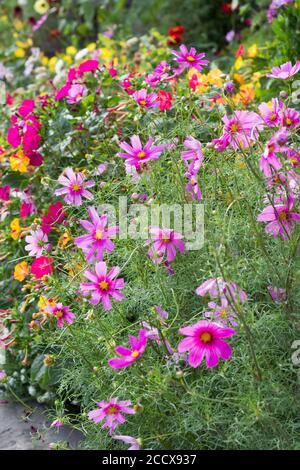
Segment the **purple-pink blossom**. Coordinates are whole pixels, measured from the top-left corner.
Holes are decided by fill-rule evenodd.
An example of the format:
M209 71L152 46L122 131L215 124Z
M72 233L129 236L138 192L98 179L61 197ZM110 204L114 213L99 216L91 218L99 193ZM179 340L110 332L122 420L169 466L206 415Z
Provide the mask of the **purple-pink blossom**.
M203 65L208 65L209 61L203 58L205 57L205 53L197 53L197 50L193 47L188 50L186 46L183 44L179 47L180 51L173 50L172 53L179 66L177 73L181 73L186 68L194 68L199 71L203 71Z
M294 65L289 61L279 66L274 67L271 69L271 73L267 73L266 76L270 78L274 78L286 80L290 78L294 75L297 74L300 69L300 62L298 59Z
M91 206L88 211L91 221L85 220L80 220L80 223L84 229L88 232L88 234L77 237L74 241L77 246L82 249L88 262L92 262L94 260L103 261L104 251L111 253L115 248L114 243L110 240L119 230L117 226L107 227L108 219L108 215L106 214L99 215L95 207Z
M148 253L148 255L152 258L154 253L158 254L162 261L164 255L169 263L175 259L176 255L176 250L180 250L180 253L184 253L185 249L185 245L182 239L183 235L171 229L167 228L162 228L151 226L149 231L152 236L152 242L153 244ZM151 243L149 240L147 244Z
M107 266L105 262L101 261L95 264L95 273L91 270L84 270L84 276L92 282L85 282L80 284L81 291L85 294L91 294L90 303L96 306L101 300L105 310L110 310L112 307L110 296L119 301L123 300L124 294L119 291L124 288L124 278L115 279L118 275L120 271L120 268L115 266L107 274Z
M123 140L120 144L121 149L126 153L119 152L118 156L125 159L125 163L134 167L139 170L143 164L149 161L158 159L161 154L165 149L167 145L163 144L156 146L152 146L154 141L151 137L143 147L140 139L138 135L133 135L130 139L131 145L124 141Z
M76 206L80 206L82 203L82 198L85 198L89 200L92 200L94 196L91 192L86 189L94 186L95 182L93 180L85 181L85 176L82 172L75 173L72 168L66 168L64 171L64 175L60 175L58 179L59 183L63 185L63 187L55 190L55 195L65 195L64 201L68 204L73 204Z
M47 235L46 235L40 228L36 230L32 230L29 235L24 238L27 243L26 247L25 245L25 250L29 252L29 256L31 256L40 257L47 247L48 239Z
M267 224L265 228L266 233L270 234L274 237L280 236L284 240L288 240L294 228L295 223L300 223L300 214L296 212L292 212L293 207L294 203L294 197L290 194L286 203L276 203L274 206L270 205L264 208L262 212L257 216L257 221L262 222L266 222Z
M194 368L198 367L205 356L206 360L206 364L208 368L215 367L218 363L220 358L226 360L230 359L232 352L231 346L222 339L232 336L236 333L234 329L225 327L222 327L216 323L210 322L206 320L201 320L192 326L180 328L179 333L188 336L178 344L178 350L180 354L189 351L188 360L189 365Z
M273 98L271 102L271 104L267 103L262 103L259 107L260 114L263 120L268 127L274 127L279 125L281 121L281 119L280 112L283 106L283 105L277 98Z
M247 296L245 292L236 284L232 282L225 281L219 277L217 278L210 278L203 282L196 290L196 294L203 297L208 294L210 295L211 299L220 298L220 299L224 297L228 299L231 304L231 300L239 303L243 303L247 300Z
M123 424L126 420L123 414L135 414L135 410L131 406L132 404L130 400L118 401L118 398L112 398L107 402L103 401L97 402L98 408L89 412L88 415L89 419L97 423L105 420L102 429L108 428L111 437L116 428L119 424Z
M87 90L86 86L79 84L74 84L68 89L67 96L67 102L70 104L75 104L79 102L83 99L84 96L86 96L88 90Z
M145 108L151 108L155 106L157 106L157 94L153 92L149 94L148 93L146 89L142 89L133 93L133 97L136 102L140 107Z
M121 346L117 346L114 351L123 358L114 358L109 360L108 363L111 367L117 369L126 368L134 362L138 360L144 352L146 348L147 342L147 334L145 330L141 329L139 333L137 338L130 335L129 338L131 349Z
M71 324L74 322L75 316L71 311L69 306L65 306L64 307L62 303L57 303L54 305L48 305L45 307L45 311L56 318L57 322L57 326L59 329L63 328L65 321L67 324Z
M228 301L225 297L222 297L220 306L214 302L208 302L208 306L211 310L204 313L205 317L209 318L220 324L224 326L237 326L237 318L236 314L232 308Z
M112 437L113 439L122 441L128 444L130 444L130 448L129 446L128 450L140 450L141 446L141 444L140 440L135 438L131 436L123 435L113 435Z

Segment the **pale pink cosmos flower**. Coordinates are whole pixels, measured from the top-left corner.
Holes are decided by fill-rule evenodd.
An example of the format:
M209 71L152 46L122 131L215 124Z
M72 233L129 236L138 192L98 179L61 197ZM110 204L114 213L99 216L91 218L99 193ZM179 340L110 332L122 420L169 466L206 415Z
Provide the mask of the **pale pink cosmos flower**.
M107 227L108 219L108 214L99 215L95 207L91 206L88 211L91 221L85 220L80 220L80 223L84 229L88 232L88 234L75 238L74 242L78 247L82 249L86 256L86 261L91 262L94 260L101 261L103 260L104 252L105 250L110 253L115 249L114 243L110 240L119 230L118 226Z
M138 360L144 352L146 348L147 342L147 334L145 330L141 329L139 333L137 338L133 336L129 335L129 340L131 347L131 349L121 346L117 346L114 351L121 356L124 356L121 358L114 358L109 360L108 363L111 367L117 369L126 368L134 362Z
M78 84L74 84L68 89L67 98L67 102L70 104L75 104L79 102L83 99L84 96L86 96L88 90L87 89L84 85Z
M274 127L279 125L281 121L280 112L283 106L283 105L277 98L273 98L270 104L268 103L262 103L259 107L260 114L263 120L268 127Z
M189 350L188 362L191 367L195 368L199 366L205 356L206 358L206 364L208 368L215 367L218 363L220 358L226 360L230 359L232 352L231 347L224 341L222 339L233 335L236 333L234 329L221 326L215 323L204 320L200 320L194 325L180 328L179 332L187 337L178 344L178 353L183 353Z
M285 300L286 296L286 289L272 286L268 286L268 291L271 297L274 301L280 301Z
M122 441L128 444L130 444L130 447L127 449L130 450L140 450L141 448L141 444L140 440L135 438L131 436L123 435L116 435L112 436L113 439Z
M78 172L76 174L72 168L66 168L64 171L64 175L60 175L58 179L59 183L63 185L63 188L55 189L55 195L66 195L64 201L68 204L73 204L76 206L80 206L82 203L82 199L83 197L89 200L92 200L94 196L91 192L86 189L94 186L95 182L93 180L85 181L85 174Z
M228 117L226 114L223 118L224 126L223 135L229 136L229 144L235 149L244 148L248 147L257 139L259 135L259 130L263 129L263 122L261 118L257 113L250 111L235 111L231 117Z
M67 324L71 324L74 322L75 316L71 311L69 306L63 306L63 304L59 302L54 305L48 305L45 307L45 311L55 317L57 321L57 326L59 329L63 328L65 321Z
M186 68L194 68L198 70L198 71L202 71L203 69L202 65L208 65L210 61L202 59L205 57L205 53L197 53L197 51L193 46L189 51L183 43L180 47L180 52L172 50L172 53L179 66L177 73L181 73Z
M211 278L203 282L196 290L196 294L203 297L208 294L210 295L211 299L220 298L220 299L224 297L231 303L232 300L243 303L247 300L247 296L245 292L236 284L232 282L225 281L219 277L217 278Z
M29 252L29 256L31 256L40 257L45 249L47 248L46 246L48 242L48 237L40 228L36 230L32 230L29 235L25 237L25 241L28 243L25 247L25 250Z
M237 319L236 314L230 305L226 298L222 297L221 300L221 305L219 305L214 302L208 302L208 306L211 310L204 313L205 317L210 318L220 324L224 326L237 326L238 324L235 319Z
M146 89L142 89L133 93L133 97L136 102L140 107L145 108L151 108L155 106L157 106L157 94L153 92L153 93L148 94L148 93Z
M270 234L274 237L280 236L284 240L288 240L294 228L295 223L300 223L300 214L292 211L294 203L294 197L290 194L286 203L275 204L274 207L271 205L265 207L263 211L257 216L257 221L262 222L266 222L267 224L265 228L266 233Z
M4 370L0 370L0 381L5 379L7 376L5 371Z
M88 414L89 419L97 423L105 420L104 424L101 429L109 428L109 435L111 436L119 424L123 424L126 420L122 413L129 414L135 414L135 410L131 407L132 403L128 400L120 401L118 403L118 398L111 398L108 402L102 401L96 403L99 408L91 411Z
M56 419L51 423L50 427L52 427L59 428L63 426L64 424L60 419Z
M158 253L161 256L166 256L168 263L172 262L176 256L176 249L179 249L180 253L184 253L185 249L185 245L183 239L183 235L171 229L167 228L162 228L151 226L149 231L151 235L153 235L152 239L154 252ZM152 257L150 252L148 252L148 256ZM150 240L145 243L150 244Z
M268 177L272 176L273 172L281 169L282 165L279 158L276 154L276 152L285 152L284 147L277 146L275 139L272 137L267 143L264 152L261 157L260 162L260 170Z
M84 276L92 282L85 282L80 284L80 288L83 293L91 293L90 304L97 305L101 300L105 310L110 310L112 307L110 296L119 301L123 300L124 294L118 291L124 288L124 278L115 279L120 271L120 267L113 267L107 275L107 266L105 262L101 261L95 264L95 272L88 270L84 271Z
M186 172L185 175L188 179L188 183L186 185L186 191L191 194L193 200L202 200L202 194L198 181L197 177L197 173L191 172Z
M121 149L127 153L118 153L119 157L126 159L125 163L129 165L133 166L137 169L140 169L141 165L149 161L158 159L161 154L165 149L167 145L163 144L156 146L152 146L154 141L151 137L143 147L140 139L138 135L133 135L130 139L131 145L124 141L123 140L120 144Z
M274 67L271 69L271 73L266 74L267 77L272 78L276 78L286 80L290 78L294 75L297 74L300 69L300 62L298 59L294 65L289 61L279 66Z
M189 171L193 171L194 172L199 170L202 164L204 157L202 151L202 147L201 142L190 135L185 139L184 144L183 144L186 150L182 151L181 153L181 157L185 162L191 160L191 161L188 167Z

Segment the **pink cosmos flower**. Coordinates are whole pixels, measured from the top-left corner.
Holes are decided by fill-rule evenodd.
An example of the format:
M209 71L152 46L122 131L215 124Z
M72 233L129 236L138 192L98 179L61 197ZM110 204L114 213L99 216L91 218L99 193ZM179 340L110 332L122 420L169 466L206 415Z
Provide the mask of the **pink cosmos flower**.
M260 162L260 170L268 177L272 176L273 171L277 171L281 169L282 165L278 157L275 152L283 152L284 148L277 145L273 136L267 143L264 152L261 157Z
M64 307L62 303L56 303L54 306L50 305L46 306L45 309L46 312L54 316L57 320L57 326L59 329L63 328L65 321L67 324L71 324L74 322L75 316L71 311L69 306L65 306Z
M4 370L0 370L0 381L5 379L7 376L5 371Z
M300 122L300 116L298 112L294 109L290 108L288 108L282 111L282 126L289 129L295 128Z
M118 291L124 288L124 278L115 279L120 271L120 267L113 267L107 275L107 266L105 262L99 262L95 264L95 272L88 270L84 271L84 276L92 282L85 282L80 284L80 288L83 293L91 293L90 304L97 305L101 300L105 310L110 310L112 307L110 296L112 296L115 300L120 301L124 298L124 294Z
M148 94L146 89L142 89L133 93L133 97L135 101L136 101L138 105L144 108L151 108L157 105L157 95L156 93L152 93Z
M52 427L59 428L63 426L64 424L60 419L56 419L51 423L50 427Z
M224 326L230 326L228 325L236 326L238 325L236 321L236 315L226 298L222 297L221 300L221 305L219 305L214 302L209 302L208 307L212 310L204 313L205 316L212 319L218 323Z
M280 112L283 106L283 104L279 102L278 98L273 98L271 104L263 103L259 106L259 110L262 118L265 123L268 127L274 127L279 125L281 121Z
M74 84L68 89L67 96L68 96L67 101L70 104L74 104L80 102L87 93L88 90L87 89L84 85L78 84Z
M166 255L167 259L169 263L175 259L176 255L176 248L181 252L179 253L184 253L185 249L185 245L183 239L182 241L183 236L179 233L171 229L165 228L164 229L157 227L151 226L149 232L155 237L151 237L154 239L153 248L158 255L162 257ZM152 253L149 249L148 255L151 257ZM148 240L147 244L151 243Z
M88 59L79 65L78 70L79 75L83 75L85 73L97 70L99 66L99 62L98 60Z
M31 272L35 277L39 279L46 275L48 275L52 273L54 269L53 266L53 261L51 257L43 256L36 258L31 265Z
M186 186L186 191L191 194L193 200L202 200L202 194L198 181L197 177L197 173L190 172L186 172L185 175L188 179L188 182Z
M25 117L32 112L35 107L35 101L30 99L26 99L24 100L23 100L19 108L18 109L18 113L23 117Z
M205 356L208 369L214 367L218 364L220 356L223 360L228 360L232 354L232 349L222 338L230 337L236 333L234 329L223 327L215 323L204 320L201 320L195 324L196 325L184 327L179 330L180 333L188 337L181 341L178 346L178 350L181 354L189 350L188 362L191 367L195 368L199 366Z
M25 250L29 252L29 256L31 256L40 257L45 249L46 249L46 246L45 246L48 242L48 238L46 234L39 228L39 229L31 231L30 235L26 236L24 240L28 243L25 247Z
M213 139L212 144L219 146L221 145L223 150L229 145L236 149L249 147L253 141L257 140L259 133L263 126L263 122L260 116L254 112L250 111L235 111L232 117L225 116L223 117L224 127L221 139Z
M138 360L144 352L146 348L147 342L147 332L143 328L139 332L138 338L130 335L129 338L131 349L121 346L117 346L114 351L124 358L114 358L109 360L108 363L111 367L116 369L125 368L132 364L134 362Z
M91 192L85 189L94 186L95 182L93 180L85 181L85 177L83 173L75 173L72 168L66 168L64 171L65 175L59 176L58 180L64 187L55 190L55 195L61 195L66 194L64 201L68 204L73 204L76 206L80 206L82 203L82 197L92 200L94 196Z
M286 289L282 288L275 287L271 286L268 286L268 291L271 297L274 301L281 301L285 299L286 297Z
M105 422L101 429L109 428L109 432L110 436L111 436L118 425L125 423L125 418L122 413L129 414L135 414L135 410L131 406L131 401L127 400L118 402L118 398L113 398L108 402L103 401L95 403L98 405L99 409L92 410L88 414L89 419L97 423L101 422L105 418Z
M154 73L162 78L166 78L168 76L168 72L171 71L171 66L165 61L161 61L156 67L154 70Z
M9 200L10 194L10 187L11 186L8 185L0 187L0 200L7 201Z
M300 61L298 60L293 66L291 62L287 62L279 66L271 68L271 73L266 74L266 76L272 78L276 78L286 80L293 76L293 75L297 74L300 69Z
M217 278L211 278L203 282L196 290L196 294L203 297L208 294L210 295L211 299L224 297L229 299L229 300L233 299L236 301L243 303L247 300L247 296L245 292L238 286L232 282L225 281L219 277Z
M130 444L130 447L127 449L130 450L140 450L141 446L141 444L140 440L135 438L131 436L123 435L116 435L112 436L113 439L122 441L128 444Z
M144 147L142 145L139 136L133 135L130 139L131 145L124 141L120 142L120 147L127 153L118 153L118 156L126 159L125 163L140 169L141 164L143 164L149 161L158 159L161 154L165 149L166 145L162 144L157 146L152 147L153 141L152 137L148 140Z
M294 202L294 197L291 195L289 195L288 200L285 204L275 204L274 207L271 205L266 207L257 217L257 221L263 222L267 222L265 230L266 232L274 237L280 236L284 240L288 240L294 228L294 223L300 223L300 214L295 212L291 212Z
M114 250L115 246L109 238L113 236L117 233L119 229L117 226L107 228L108 218L106 214L99 216L99 215L95 207L89 207L88 211L91 221L85 220L80 220L80 224L89 234L78 237L74 240L75 244L83 250L86 256L86 260L90 262L95 259L102 262L105 250L110 253Z
M205 57L205 53L198 54L195 48L193 46L189 51L186 46L182 44L180 47L180 52L174 51L173 49L172 53L175 57L176 60L179 66L177 73L182 73L185 68L194 68L198 70L198 71L202 71L203 69L202 65L208 65L209 61L202 59Z
M196 139L192 136L188 136L185 140L183 146L184 144L185 149L188 149L181 152L181 157L184 161L188 161L192 160L188 167L189 171L190 171L194 172L199 170L202 164L204 157L202 151L202 145L200 141Z

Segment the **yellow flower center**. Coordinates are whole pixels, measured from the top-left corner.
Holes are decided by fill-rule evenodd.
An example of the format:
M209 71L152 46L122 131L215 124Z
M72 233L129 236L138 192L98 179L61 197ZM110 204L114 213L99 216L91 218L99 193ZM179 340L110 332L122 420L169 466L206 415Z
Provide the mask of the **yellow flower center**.
M147 101L143 100L141 100L140 99L139 104L143 106L147 105Z
M117 413L118 409L114 406L110 406L107 411L108 414L113 414Z
M131 354L132 357L138 357L139 353L137 350L134 350Z
M270 145L269 148L269 152L274 152L275 147L273 146L275 145Z
M297 164L298 162L297 158L296 157L292 157L294 158L291 158L291 162L294 164Z
M72 185L72 190L75 191L79 191L81 188L79 184L76 183Z
M103 236L103 231L102 231L98 229L97 231L96 229L95 237L97 240L101 240Z
M58 310L55 312L55 316L58 318L59 318L63 317L63 313L64 314L62 310Z
M188 56L187 57L187 61L190 62L194 62L195 61L195 57L194 57L190 55Z
M162 240L164 243L168 243L170 241L170 237L169 239L168 235L164 235L162 236Z
M103 290L107 290L108 288L108 282L106 281L101 281L99 284L100 289Z
M212 341L212 337L211 333L207 332L203 332L200 336L201 341L205 343L210 343Z
M289 126L290 125L292 124L292 120L290 118L286 118L285 120L285 124Z
M145 156L145 152L144 151L140 151L137 155L138 158L144 158Z
M270 117L271 121L275 121L277 116L276 115L274 112Z
M226 310L224 309L222 309L219 314L220 314L221 318L226 318L227 316Z
M287 218L287 213L284 211L283 211L279 213L279 219L282 220L286 220Z
M235 124L231 124L230 129L232 132L237 132L238 130L238 124L234 123Z

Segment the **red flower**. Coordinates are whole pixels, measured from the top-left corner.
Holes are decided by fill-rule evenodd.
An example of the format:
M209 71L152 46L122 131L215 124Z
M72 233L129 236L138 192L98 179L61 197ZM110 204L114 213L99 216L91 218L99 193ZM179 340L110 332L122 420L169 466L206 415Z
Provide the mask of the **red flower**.
M245 48L243 44L240 44L239 48L238 48L236 53L235 56L237 58L241 56L245 53Z
M58 202L49 206L48 211L46 215L42 217L42 227L41 227L44 233L49 233L53 228L55 223L58 223L62 222L65 217L62 206L62 202Z
M166 110L171 108L172 104L172 94L169 92L162 90L160 90L157 96L158 106L160 110Z
M179 25L177 26L171 27L168 31L168 35L169 39L168 43L169 45L176 44L180 44L182 41L182 34L184 33L185 29L183 26Z
M33 262L31 266L31 272L36 278L41 279L43 276L48 275L52 273L54 269L53 266L53 259L50 257L46 256L42 256L37 258L33 261Z
M232 8L231 3L224 3L226 4L222 4L221 7L221 11L224 13L230 13L232 12Z

